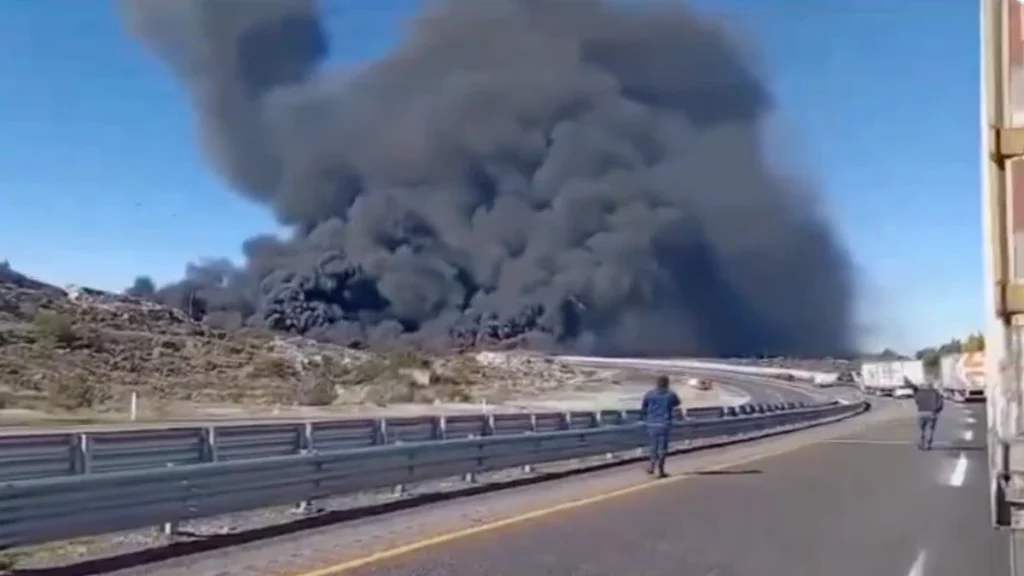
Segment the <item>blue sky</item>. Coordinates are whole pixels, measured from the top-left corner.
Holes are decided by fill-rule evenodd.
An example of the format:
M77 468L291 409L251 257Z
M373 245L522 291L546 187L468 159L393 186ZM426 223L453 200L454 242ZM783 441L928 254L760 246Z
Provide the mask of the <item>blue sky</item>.
M863 343L909 350L980 328L982 319L978 152L977 21L975 2L964 0L699 0L695 4L726 16L761 51L779 102L779 132L791 162L811 175L858 264L860 277ZM204 164L197 149L192 116L184 93L163 68L126 36L113 2L96 0L7 0L0 2L0 110L0 258L7 257L16 268L58 284L75 283L110 289L122 289L141 271L162 282L178 278L188 261L207 256L238 257L241 239L277 228L269 213L233 194ZM396 41L403 21L415 8L417 0L321 0L331 6L330 28L338 63L351 64L374 58Z

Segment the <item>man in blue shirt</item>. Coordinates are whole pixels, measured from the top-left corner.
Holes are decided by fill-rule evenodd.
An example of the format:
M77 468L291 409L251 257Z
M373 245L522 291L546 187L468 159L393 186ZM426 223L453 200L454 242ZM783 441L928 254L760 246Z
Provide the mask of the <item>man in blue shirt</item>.
M936 426L939 414L943 411L944 404L943 397L937 389L930 385L914 386L914 398L917 409L917 418L919 434L918 448L922 450L931 450Z
M679 397L669 388L669 378L663 375L657 378L655 387L645 394L642 401L641 418L646 425L649 441L649 452L650 462L647 470L649 474L656 474L660 478L666 477L665 464L675 411L681 404Z

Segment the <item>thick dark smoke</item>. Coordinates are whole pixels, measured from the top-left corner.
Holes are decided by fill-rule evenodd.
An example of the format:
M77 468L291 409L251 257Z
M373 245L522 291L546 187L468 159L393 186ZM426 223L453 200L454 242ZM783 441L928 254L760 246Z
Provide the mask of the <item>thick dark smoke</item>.
M183 281L158 289L142 278L132 290L182 307L220 326L261 325L356 345L407 339L420 343L474 343L500 341L610 354L817 355L851 351L853 284L848 256L807 193L765 164L759 124L772 105L766 86L720 27L680 8L620 6L595 0L466 0L435 3L413 22L402 42L387 56L355 71L325 68L329 44L312 0L124 0L132 30L187 86L198 116L202 142L212 164L244 195L267 206L295 232L292 238L256 237L244 243L245 267L218 260L190 266ZM321 7L345 12L343 0Z

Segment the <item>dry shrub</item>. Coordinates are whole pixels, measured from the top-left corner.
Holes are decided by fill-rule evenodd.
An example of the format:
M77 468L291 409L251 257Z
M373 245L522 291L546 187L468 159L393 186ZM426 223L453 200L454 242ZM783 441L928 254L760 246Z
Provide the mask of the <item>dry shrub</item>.
M277 356L259 356L254 361L250 369L250 376L258 378L288 380L299 376L299 372L294 363L288 359Z
M72 320L67 316L47 310L39 309L34 316L34 326L39 338L55 346L68 347L72 346L78 339Z
M337 391L333 383L326 380L318 380L310 386L302 388L298 401L301 405L310 406L330 406L337 400L338 396Z
M420 387L413 380L397 377L393 380L379 381L366 388L363 399L378 406L385 406L395 403L409 403L429 401L428 392Z
M384 355L381 359L387 364L397 369L426 369L431 367L431 359L418 350L406 349L400 349Z
M94 408L112 399L112 394L109 386L104 384L88 380L83 377L67 377L49 386L48 395L51 403L61 409L70 411Z

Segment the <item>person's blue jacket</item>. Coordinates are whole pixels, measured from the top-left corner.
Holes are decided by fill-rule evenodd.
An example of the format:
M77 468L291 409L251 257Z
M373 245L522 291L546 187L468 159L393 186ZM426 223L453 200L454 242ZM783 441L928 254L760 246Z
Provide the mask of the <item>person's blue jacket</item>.
M942 412L944 406L944 402L941 393L933 387L916 387L914 397L915 402L918 412L924 414L932 414L936 415Z
M650 426L666 426L671 425L675 415L675 411L681 404L680 400L676 393L668 388L654 388L646 393L643 398L641 409L643 421Z

